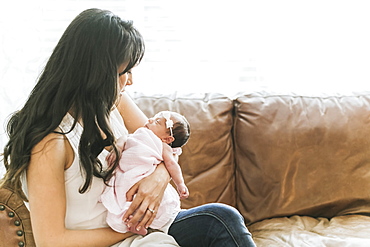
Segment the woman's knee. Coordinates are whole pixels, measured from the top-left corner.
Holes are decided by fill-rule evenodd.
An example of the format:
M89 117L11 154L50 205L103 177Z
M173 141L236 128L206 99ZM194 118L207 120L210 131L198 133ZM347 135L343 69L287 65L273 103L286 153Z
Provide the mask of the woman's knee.
M194 241L198 243L198 246L254 246L253 241L249 232L244 223L244 220L238 210L228 205L220 203L210 203L180 212L170 229L169 233L174 236L177 241L183 246L194 246ZM189 239L189 235L191 236L191 240Z
M203 211L213 215L218 218L228 220L226 221L238 222L238 221L244 224L244 219L243 217L237 209L233 207L226 204L220 203L211 203L201 206L203 207Z

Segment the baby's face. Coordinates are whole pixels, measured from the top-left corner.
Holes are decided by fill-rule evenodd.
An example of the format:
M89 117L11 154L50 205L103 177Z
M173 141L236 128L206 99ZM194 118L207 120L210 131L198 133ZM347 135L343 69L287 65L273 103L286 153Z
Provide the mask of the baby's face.
M170 132L168 128L166 128L166 120L162 115L158 114L153 117L148 119L147 124L146 122L145 127L149 129L156 135L160 138L162 139L163 138L170 136Z

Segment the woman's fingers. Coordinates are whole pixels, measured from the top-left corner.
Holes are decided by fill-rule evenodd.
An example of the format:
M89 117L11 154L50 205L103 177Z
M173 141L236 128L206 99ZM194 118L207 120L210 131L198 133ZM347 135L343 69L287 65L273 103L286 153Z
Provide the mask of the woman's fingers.
M152 223L154 219L157 214L157 210L161 201L163 197L164 192L168 184L170 178L168 172L162 163L160 164L152 174L136 183L126 194L127 201L132 201L130 206L124 215L123 220L130 226L136 226L140 228L147 227Z
M146 190L142 191L136 189L137 193L134 197L132 202L129 208L123 217L124 221L127 223L128 227L132 226L136 226L138 231L143 227L147 228L152 223L155 218L157 214L157 210L163 195L161 191L162 191L161 187L153 186L147 192ZM137 186L140 187L140 184ZM135 190L135 188L132 189Z
M157 209L159 208L154 206L151 208L152 207L148 207L147 211L148 219L144 226L146 228L147 228L151 225L157 214ZM144 220L143 222L145 222Z
M129 219L129 217L133 215L133 214L140 205L142 203L138 200L133 200L135 196L138 191L138 183L137 183L131 187L126 194L126 199L129 203L130 201L132 202L130 206L126 212L123 217L123 221L127 222Z
M140 231L141 229L146 228L147 229L153 221L157 213L156 207L152 207L155 209L153 209L149 206L144 206L144 204L142 204L142 205L138 210L133 217L132 216L127 224L128 227L135 226L136 226L136 231Z
M147 193L142 192L138 192L134 198L129 208L124 216L129 227L135 225L140 228L147 226L149 226L152 221L154 220L159 203L158 199L154 197L152 193L147 194ZM152 210L148 210L149 207ZM136 229L139 230L141 229Z

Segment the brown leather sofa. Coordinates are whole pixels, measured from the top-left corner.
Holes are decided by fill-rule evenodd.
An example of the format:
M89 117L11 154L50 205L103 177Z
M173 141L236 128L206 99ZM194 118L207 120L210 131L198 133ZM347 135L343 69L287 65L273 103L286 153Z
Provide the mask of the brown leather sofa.
M182 202L182 207L187 208L209 202L221 202L237 207L245 218L245 222L252 234L257 246L298 246L323 247L370 246L370 93L355 93L348 95L298 95L291 93L285 94L269 92L250 92L230 97L220 94L194 94L146 95L139 92L131 95L149 117L162 110L176 111L186 116L191 126L191 136L180 157L180 161L185 179L190 191L190 197ZM0 211L0 247L4 246L3 241L4 236L12 236L14 244L22 241L28 246L34 246L31 234L22 235L27 239L20 239L7 214L14 209L5 203L6 210ZM22 230L29 233L30 227L26 218ZM0 204L4 205L3 194L0 193Z
M174 110L186 116L191 126L191 136L180 157L180 161L186 182L190 191L190 197L182 202L182 206L186 208L214 201L223 202L237 207L243 215L257 245L263 247L287 246L298 247L302 246L317 247L363 247L370 245L370 92L346 95L313 95L309 96L268 92L239 93L233 97L227 97L221 94L164 95L150 96L138 93L132 96L149 117L160 110Z

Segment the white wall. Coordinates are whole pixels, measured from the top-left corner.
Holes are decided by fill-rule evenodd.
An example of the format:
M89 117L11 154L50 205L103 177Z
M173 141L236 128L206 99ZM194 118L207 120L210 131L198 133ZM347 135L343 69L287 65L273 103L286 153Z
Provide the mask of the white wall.
M128 90L150 92L154 93L175 91L190 92L216 91L231 95L239 91L251 90L251 88L267 88L300 92L323 91L357 91L370 89L370 34L370 6L366 0L313 0L309 1L289 0L231 0L227 1L207 0L111 0L107 1L71 0L58 1L36 0L6 1L2 0L0 20L0 147L5 146L6 138L3 126L9 114L22 106L44 64L65 28L78 13L87 8L96 7L110 10L126 19L132 19L145 38L147 51L142 64L134 70L135 84ZM0 165L0 176L3 171Z

